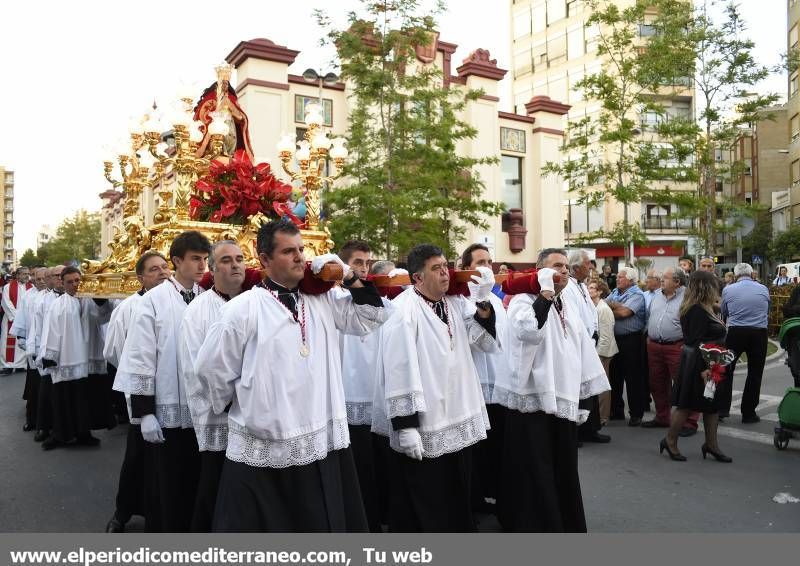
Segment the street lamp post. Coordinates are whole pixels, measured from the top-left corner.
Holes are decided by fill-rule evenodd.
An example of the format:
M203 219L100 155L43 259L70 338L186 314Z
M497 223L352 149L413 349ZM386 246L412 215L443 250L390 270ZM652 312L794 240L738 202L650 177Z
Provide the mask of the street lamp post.
M318 86L318 101L321 108L322 106L324 114L324 107L322 93L324 85L330 86L336 84L339 78L335 73L329 72L323 76L321 72L318 72L314 69L310 68L305 70L302 76L305 81L311 83L316 83Z

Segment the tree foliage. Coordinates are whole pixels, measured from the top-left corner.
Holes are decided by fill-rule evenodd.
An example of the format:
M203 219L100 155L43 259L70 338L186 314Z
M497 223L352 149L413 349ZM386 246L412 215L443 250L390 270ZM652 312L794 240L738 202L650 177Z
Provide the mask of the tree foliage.
M388 258L401 258L416 243L427 242L441 246L450 257L469 227L487 227L487 217L501 214L501 205L482 199L484 187L475 167L498 162L496 156L467 157L456 151L459 143L476 137L477 131L459 117L468 102L477 99L481 92L443 87L442 72L434 65L419 65L414 48L431 43L440 6L432 13L423 11L418 0L362 0L360 13L350 13L348 29L335 29L323 12L317 12L318 22L327 30L326 41L336 46L341 66L341 77L351 85L348 143L351 158L344 172L349 183L326 193L325 204L329 227L336 242L354 238L365 240Z
M84 259L97 259L100 251L101 231L100 218L96 215L92 215L82 210L71 217L64 220L57 229L56 236L40 247L38 251L38 256L42 263L49 266L58 265L74 261L79 262Z
M639 224L628 217L628 206L646 199L658 202L665 199L664 192L673 185L691 180L693 145L696 127L689 119L669 118L663 101L686 87L685 80L691 69L694 53L685 40L686 31L691 21L691 6L682 0L637 0L633 5L622 8L611 0L587 0L591 13L586 26L596 31L598 42L597 53L605 61L600 72L585 76L576 86L586 99L600 103L600 112L569 123L563 148L564 158L561 163L549 163L545 172L560 175L566 182L572 197L592 208L614 200L624 206L625 218L611 229L585 235L586 239L607 238L613 242L624 244L628 258L628 243L645 240ZM659 118L647 132L643 131L638 117L648 112ZM640 25L652 17L650 25L654 32L645 42L640 37Z
M774 236L769 249L770 259L777 262L786 262L800 260L800 225L794 223L790 228Z
M715 189L717 178L729 181L744 173L742 162L727 163L716 159L715 150L727 151L741 134L759 121L773 119L765 109L779 100L776 94L762 95L750 92L762 80L768 76L770 69L757 64L753 55L754 43L745 36L746 27L735 1L725 2L723 18L716 20L710 15L710 0L705 0L699 4L686 38L696 53L694 80L696 95L696 110L700 131L697 137L697 168L698 189L695 202L684 204L683 212L700 220L694 232L698 239L701 252L714 255L716 248L716 233L734 234L741 225L741 219L746 217L755 218L763 211L758 207L748 208L740 200L717 197Z
M26 267L30 268L35 267L41 265L40 259L32 249L27 248L19 260L19 265L22 267Z

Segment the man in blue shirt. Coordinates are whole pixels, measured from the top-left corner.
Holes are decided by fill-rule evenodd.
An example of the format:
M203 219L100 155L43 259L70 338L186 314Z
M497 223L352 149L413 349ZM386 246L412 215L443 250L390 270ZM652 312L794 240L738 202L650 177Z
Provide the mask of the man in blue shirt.
M640 426L644 412L646 391L646 382L648 373L643 363L643 354L642 337L646 322L646 311L644 294L638 286L638 271L630 267L620 267L617 276L617 287L606 300L615 317L614 335L620 352L612 359L611 372L612 400L611 419L624 419L624 403L622 399L623 388L627 389L628 408L630 417L628 426Z
M770 299L768 289L763 285L751 279L753 269L749 264L741 263L734 267L735 283L727 285L722 291L721 311L728 328L726 347L736 353L736 359L729 366L726 379L721 384L720 418L729 416L732 394L734 369L741 353L746 353L748 370L741 405L742 423L756 423L761 420L756 413L767 349L767 330Z

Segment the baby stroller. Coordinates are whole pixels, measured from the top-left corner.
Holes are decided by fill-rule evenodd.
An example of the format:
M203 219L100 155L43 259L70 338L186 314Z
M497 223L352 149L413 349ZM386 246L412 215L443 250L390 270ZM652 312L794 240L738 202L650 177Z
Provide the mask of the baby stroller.
M800 438L800 317L793 317L785 320L781 327L778 337L782 348L787 351L787 363L793 376L794 386L788 389L778 408L779 426L775 427L773 443L778 450L785 450L788 446L790 438Z

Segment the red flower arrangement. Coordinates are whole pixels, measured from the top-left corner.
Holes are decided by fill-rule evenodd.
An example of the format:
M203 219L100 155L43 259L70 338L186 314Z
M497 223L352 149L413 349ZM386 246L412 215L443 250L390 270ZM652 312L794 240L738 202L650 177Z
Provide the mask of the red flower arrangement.
M260 212L271 218L287 217L299 227L303 223L292 213L291 198L293 187L275 177L269 164L261 163L254 165L247 154L243 149L238 149L227 163L219 160L212 161L208 174L202 177L195 183L195 190L190 201L190 218L197 221L222 222L233 224L245 224L248 218Z
M701 354L709 369L710 373L704 392L704 398L713 399L716 390L716 386L725 379L725 369L735 358L735 353L721 345L713 343L702 343L699 347Z

